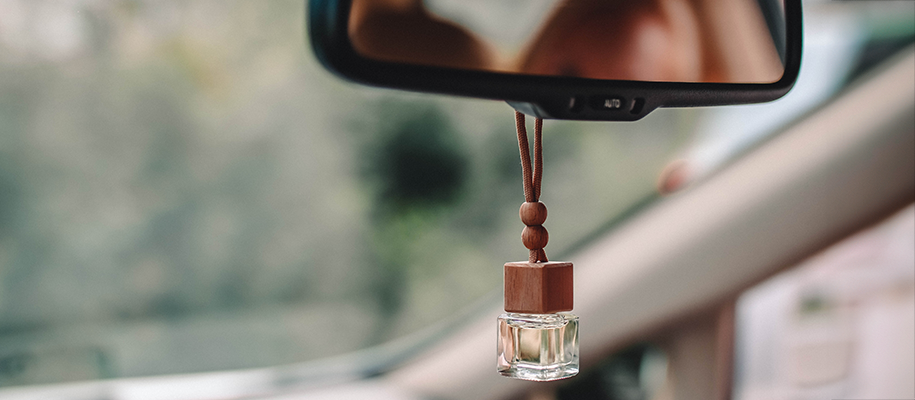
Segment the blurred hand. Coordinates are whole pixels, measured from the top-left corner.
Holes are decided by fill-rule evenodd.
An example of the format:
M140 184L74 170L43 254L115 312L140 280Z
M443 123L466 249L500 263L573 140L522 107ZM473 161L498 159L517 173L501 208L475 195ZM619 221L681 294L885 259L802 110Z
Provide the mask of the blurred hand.
M436 16L427 11L420 0L354 0L350 16L349 34L356 51L367 57L380 60L426 65L468 69L489 69L493 63L494 57L486 44L466 28Z
M554 11L520 59L518 69L522 72L541 75L559 75L606 79L662 81L698 81L702 72L700 32L695 12L687 0L649 0L639 1L617 0L567 0Z

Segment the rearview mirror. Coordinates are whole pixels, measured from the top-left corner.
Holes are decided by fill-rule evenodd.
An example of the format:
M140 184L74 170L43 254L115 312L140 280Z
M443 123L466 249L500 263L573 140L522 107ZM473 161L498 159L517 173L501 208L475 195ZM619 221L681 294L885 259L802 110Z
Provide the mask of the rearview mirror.
M771 101L787 93L798 76L801 50L801 8L799 0L654 0L648 1L588 0L311 0L309 4L309 34L317 57L328 69L356 82L400 89L504 100L523 113L544 118L591 120L637 120L658 107L706 106Z

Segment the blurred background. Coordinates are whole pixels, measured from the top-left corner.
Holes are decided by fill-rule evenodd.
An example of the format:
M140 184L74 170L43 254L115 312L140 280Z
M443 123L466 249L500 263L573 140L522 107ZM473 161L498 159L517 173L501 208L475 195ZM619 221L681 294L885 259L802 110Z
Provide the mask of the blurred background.
M526 258L517 211L524 198L511 108L504 103L367 88L342 81L319 67L305 41L303 1L288 1L0 0L0 387L18 387L80 381L276 367L341 356L406 337L419 345L442 337L465 316L501 300L502 263ZM801 80L789 97L767 106L659 110L637 123L545 122L544 129L545 172L542 199L549 207L550 258L563 258L670 191L703 178L834 95L876 65L915 41L915 2L807 2L806 50ZM802 347L810 327L787 324L799 318L832 321L846 331L822 330L841 352L851 339L849 305L898 300L898 316L908 312L915 282L912 212L879 233L888 244L861 244L857 254L884 267L863 270L826 256L809 269L798 270L744 296L738 313L738 398L769 398L765 388L782 385L772 336ZM644 371L640 360L664 360L648 345L601 364L611 382L605 398L642 399L652 394L632 371ZM845 382L848 371L802 378L815 384ZM868 276L874 290L849 290L858 273Z
M2 1L0 100L0 230L0 354L7 359L20 357L28 367L0 376L2 384L17 384L261 367L326 357L381 343L456 314L501 287L502 263L526 257L517 211L523 199L512 109L503 103L371 89L340 81L316 64L303 34L304 2ZM550 253L565 253L631 204L654 192L658 172L691 135L679 126L695 116L673 110L640 124L546 123L544 201L550 206Z

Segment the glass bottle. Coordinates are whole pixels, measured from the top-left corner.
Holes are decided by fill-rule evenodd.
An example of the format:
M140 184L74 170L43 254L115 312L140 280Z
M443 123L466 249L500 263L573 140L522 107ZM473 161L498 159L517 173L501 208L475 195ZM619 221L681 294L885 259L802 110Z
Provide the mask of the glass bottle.
M566 378L576 375L579 370L579 362L578 317L568 312L561 312L548 314L506 313L499 316L498 321L497 369L503 376L532 381L548 381Z

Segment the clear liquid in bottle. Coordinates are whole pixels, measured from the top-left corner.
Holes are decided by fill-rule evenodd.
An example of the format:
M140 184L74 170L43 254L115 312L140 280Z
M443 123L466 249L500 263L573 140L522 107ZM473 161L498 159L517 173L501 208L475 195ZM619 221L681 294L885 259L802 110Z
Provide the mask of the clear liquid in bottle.
M497 368L502 375L514 378L535 381L548 381L566 378L576 375L579 370L578 316L564 312L552 314L536 314L504 313L498 319L499 324L497 354Z

